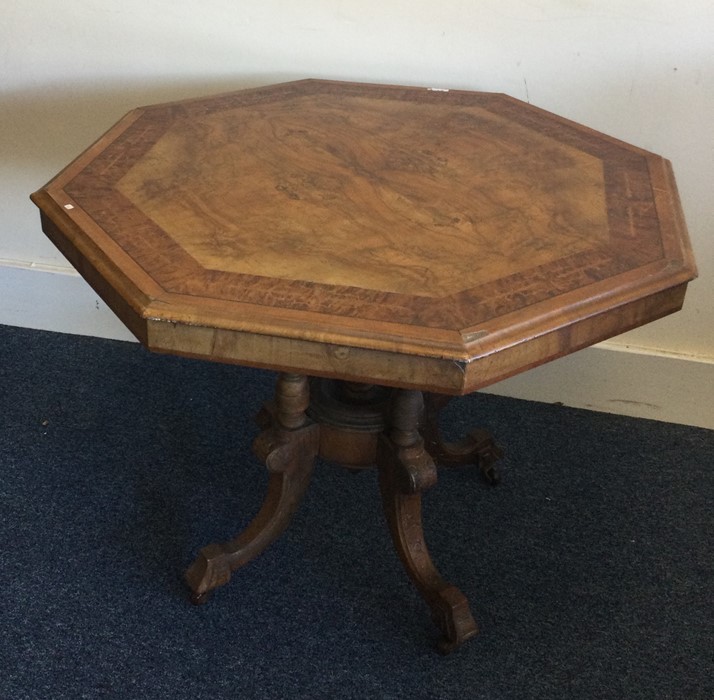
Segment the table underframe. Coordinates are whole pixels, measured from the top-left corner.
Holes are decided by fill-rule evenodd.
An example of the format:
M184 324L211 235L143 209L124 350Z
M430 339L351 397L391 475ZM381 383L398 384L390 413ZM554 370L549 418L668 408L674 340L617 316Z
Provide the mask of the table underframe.
M427 604L439 633L438 648L443 654L452 651L478 632L465 595L442 577L431 559L424 537L421 510L422 493L437 482L437 464L445 466L475 464L489 483L496 484L499 478L493 464L503 455L487 430L477 429L458 442L444 442L439 429L439 414L451 397L417 391L309 378L305 375L282 373L278 376L274 400L265 404L257 418L261 430L252 447L269 471L269 480L264 503L248 526L228 542L205 546L185 574L193 603L204 603L214 589L228 582L233 572L259 555L287 528L307 488L317 455L353 469L378 468L382 505L395 548L406 571Z

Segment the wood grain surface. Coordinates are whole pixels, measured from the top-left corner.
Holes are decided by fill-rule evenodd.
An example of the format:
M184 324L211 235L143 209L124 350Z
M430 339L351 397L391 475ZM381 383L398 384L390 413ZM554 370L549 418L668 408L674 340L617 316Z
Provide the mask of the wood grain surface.
M327 376L454 393L466 392L680 309L687 284L696 274L670 164L664 159L503 95L318 81L299 82L135 110L32 198L43 211L43 229L142 341L155 350Z

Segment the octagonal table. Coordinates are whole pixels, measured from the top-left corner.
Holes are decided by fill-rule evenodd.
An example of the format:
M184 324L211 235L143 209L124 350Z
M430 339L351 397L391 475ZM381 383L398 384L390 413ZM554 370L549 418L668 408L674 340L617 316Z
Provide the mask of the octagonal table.
M271 472L266 500L250 526L228 543L206 546L185 575L197 603L271 543L285 529L306 487L317 454L355 468L378 465L384 509L396 549L441 632L440 649L448 652L476 633L465 595L441 577L428 554L421 526L421 492L436 482L436 464L476 463L490 482L497 480L494 464L501 452L485 429L476 430L458 444L444 443L436 420L449 395L462 395L678 310L696 271L669 161L508 97L495 94L308 80L133 110L32 198L42 212L42 229L144 345L156 351L278 370L276 397L261 411L254 449Z

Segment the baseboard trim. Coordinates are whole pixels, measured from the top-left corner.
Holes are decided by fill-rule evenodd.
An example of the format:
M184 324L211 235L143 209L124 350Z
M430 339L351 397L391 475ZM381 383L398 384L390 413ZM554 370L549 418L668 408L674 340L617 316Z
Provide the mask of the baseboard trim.
M611 342L592 347L491 386L484 392L549 403L559 402L569 406L714 429L714 403L711 398L714 381L714 362L671 353L654 353L650 350L619 345ZM69 274L67 268L47 266L0 264L0 324L122 340L136 340L86 283L77 274Z
M0 324L105 338L125 340L136 340L133 336L82 278L77 274L71 274L71 268L44 266L13 265L5 264L0 267Z
M681 355L635 351L612 344L603 343L555 361L486 388L485 392L548 403L560 403L573 407L714 429L714 403L711 398L714 381L714 362Z

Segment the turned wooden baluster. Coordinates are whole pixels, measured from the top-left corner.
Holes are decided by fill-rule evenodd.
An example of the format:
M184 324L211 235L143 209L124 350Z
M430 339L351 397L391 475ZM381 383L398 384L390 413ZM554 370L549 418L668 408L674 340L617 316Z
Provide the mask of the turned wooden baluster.
M436 483L436 467L432 458L426 450L418 428L424 408L422 392L401 390L394 393L389 432L380 438L377 455L380 486L384 510L395 547L408 574L431 609L432 618L442 634L439 644L440 651L447 654L478 632L466 598L461 591L443 579L433 564L424 539L421 514L421 492Z
M319 444L319 426L310 422L305 413L309 403L308 379L302 375L282 374L277 379L274 413L252 446L256 454L265 463L270 474L266 497L258 513L244 531L227 543L209 545L203 548L186 573L186 580L192 591L192 601L201 604L212 590L228 582L233 571L249 562L267 548L287 527L304 494L310 479Z

